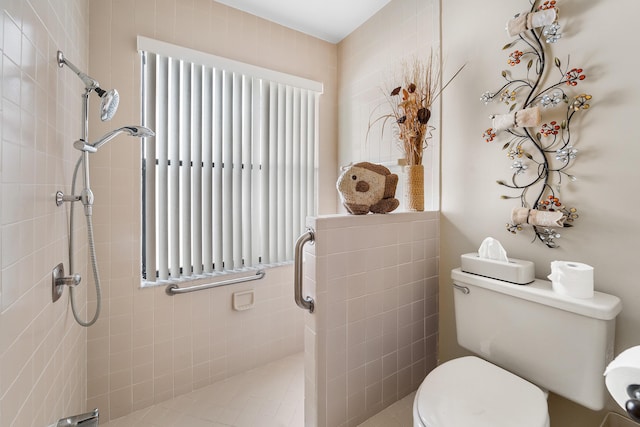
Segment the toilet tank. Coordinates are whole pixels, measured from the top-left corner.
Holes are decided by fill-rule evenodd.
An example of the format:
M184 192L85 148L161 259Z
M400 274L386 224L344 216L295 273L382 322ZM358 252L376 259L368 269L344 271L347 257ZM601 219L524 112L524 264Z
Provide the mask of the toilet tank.
M591 299L578 299L558 294L552 290L551 282L539 280L527 285L518 285L464 272L455 268L452 272L457 338L459 344L483 358L537 385L593 410L601 410L604 406L606 392L604 383L603 372L613 357L613 344L615 329L615 319L622 307L618 297L598 292Z

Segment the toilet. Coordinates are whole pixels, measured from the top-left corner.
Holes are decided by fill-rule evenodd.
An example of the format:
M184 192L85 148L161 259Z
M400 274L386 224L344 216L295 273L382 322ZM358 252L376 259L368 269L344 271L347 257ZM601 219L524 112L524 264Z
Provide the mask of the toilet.
M550 427L547 403L548 390L593 410L600 410L604 407L606 391L602 374L613 357L613 341L615 333L615 319L623 307L618 297L599 292L589 299L578 299L555 293L549 281L535 280L525 286L453 269L452 273L457 340L460 345L475 354L451 360L440 365L428 374L416 393L413 409L414 427Z

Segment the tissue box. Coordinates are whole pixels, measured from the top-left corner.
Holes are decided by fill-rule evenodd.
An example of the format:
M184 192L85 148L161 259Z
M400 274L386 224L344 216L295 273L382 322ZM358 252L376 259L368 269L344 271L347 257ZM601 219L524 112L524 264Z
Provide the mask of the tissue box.
M479 257L478 253L470 253L461 255L461 270L465 272L521 285L532 283L535 279L534 262L522 260L511 258L507 262L483 258Z

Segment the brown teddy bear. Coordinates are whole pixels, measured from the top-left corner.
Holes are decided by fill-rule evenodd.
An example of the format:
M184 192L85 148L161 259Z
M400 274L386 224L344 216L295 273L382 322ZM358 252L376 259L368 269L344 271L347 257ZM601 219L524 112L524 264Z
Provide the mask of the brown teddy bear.
M340 176L337 183L337 188L340 194L343 205L351 214L362 215L370 212L383 214L393 211L399 206L399 201L394 197L399 176L391 173L389 169L381 165L367 162L361 162L349 166Z

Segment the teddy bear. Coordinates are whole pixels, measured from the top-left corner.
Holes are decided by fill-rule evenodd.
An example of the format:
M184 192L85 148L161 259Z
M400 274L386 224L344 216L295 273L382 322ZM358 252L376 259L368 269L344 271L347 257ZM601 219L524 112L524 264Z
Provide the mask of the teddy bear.
M391 173L385 166L368 162L360 162L347 167L340 176L337 182L337 188L340 194L342 203L351 214L360 215L367 214L368 212L384 214L393 211L399 206L399 201L394 197L399 176Z

